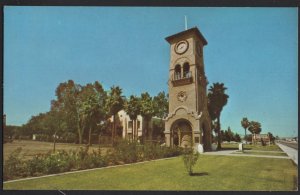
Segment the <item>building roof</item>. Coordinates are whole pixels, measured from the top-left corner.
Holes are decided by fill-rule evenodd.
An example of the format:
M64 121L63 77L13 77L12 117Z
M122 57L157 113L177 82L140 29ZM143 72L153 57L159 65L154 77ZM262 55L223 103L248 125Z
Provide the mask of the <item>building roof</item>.
M179 37L177 36L182 36L187 34L194 33L200 38L201 41L202 39L203 44L206 45L207 45L207 41L206 40L197 27L194 27L189 29L178 33L165 38L170 44L175 38Z

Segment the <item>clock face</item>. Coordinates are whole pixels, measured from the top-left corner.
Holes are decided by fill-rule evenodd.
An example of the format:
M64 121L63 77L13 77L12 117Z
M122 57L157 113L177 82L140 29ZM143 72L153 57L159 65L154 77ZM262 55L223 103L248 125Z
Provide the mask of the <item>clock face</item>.
M188 42L186 41L182 41L178 42L175 46L175 52L179 54L182 54L187 51L188 47Z

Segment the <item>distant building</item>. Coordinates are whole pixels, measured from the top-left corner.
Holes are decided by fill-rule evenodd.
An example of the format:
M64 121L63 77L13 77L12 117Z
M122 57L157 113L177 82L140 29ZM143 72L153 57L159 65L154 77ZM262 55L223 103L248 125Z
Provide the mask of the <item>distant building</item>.
M153 119L158 119L157 117L153 117L149 123L148 129L147 129L145 121L141 115L138 115L135 123L131 120L128 114L123 110L122 110L120 111L119 111L117 116L116 119L116 127L117 131L121 131L122 133L122 138L126 138L130 140L132 140L133 135L134 132L134 136L134 139L138 140L141 138L142 134L142 130L143 128L146 129L148 135L152 133L153 127ZM113 117L109 118L110 122L113 122ZM132 127L134 124L134 129L136 130L135 134Z
M256 144L260 143L264 143L269 145L271 144L271 140L269 136L269 134L252 134L252 143Z

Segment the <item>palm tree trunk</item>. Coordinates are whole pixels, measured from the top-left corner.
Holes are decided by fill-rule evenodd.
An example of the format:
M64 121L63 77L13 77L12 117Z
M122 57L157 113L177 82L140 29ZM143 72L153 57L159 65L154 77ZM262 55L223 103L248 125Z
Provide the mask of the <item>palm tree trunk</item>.
M218 136L218 141L217 150L220 150L221 148L221 133L220 128L221 130L220 125L220 117L218 117L217 120L217 124L218 128L217 126Z
M91 146L91 134L92 128L90 126L89 131L89 141L88 145Z
M136 141L138 141L138 132L137 123L137 119L135 119L134 122L135 128L134 126L135 130Z
M79 144L82 144L82 137L80 125L80 121L77 122L77 127L79 142Z
M135 120L132 120L132 126L133 136L133 140L136 141L136 137L135 124Z
M246 127L245 129L245 135L244 139L245 139L247 145L246 131Z
M125 128L124 126L125 130L125 139L126 141L128 137L127 132L127 121L125 117Z
M53 153L55 153L56 145L56 131L54 135L53 146Z
M134 128L134 123L133 125L134 121L133 119L132 121L132 142L134 142L134 136L135 138L134 133L135 135Z
M148 127L147 123L147 119L145 118L144 122L145 122L144 128L142 128L142 142L144 145L147 135L147 125Z
M115 126L115 115L113 115L113 122L112 135L112 146L114 146L114 140Z
M148 123L149 129L148 127L149 131L149 138L152 142L152 132L153 134L152 130L153 130L150 124L151 124L150 121L151 123L151 118Z

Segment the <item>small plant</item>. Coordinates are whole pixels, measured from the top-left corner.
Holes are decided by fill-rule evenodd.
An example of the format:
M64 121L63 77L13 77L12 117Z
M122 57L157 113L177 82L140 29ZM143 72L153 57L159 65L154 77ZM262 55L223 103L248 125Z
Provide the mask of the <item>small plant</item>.
M184 163L186 169L190 176L191 175L193 174L193 167L196 163L198 159L199 155L199 154L197 151L196 153L194 152L193 148L185 148L183 151L183 156L182 154Z

